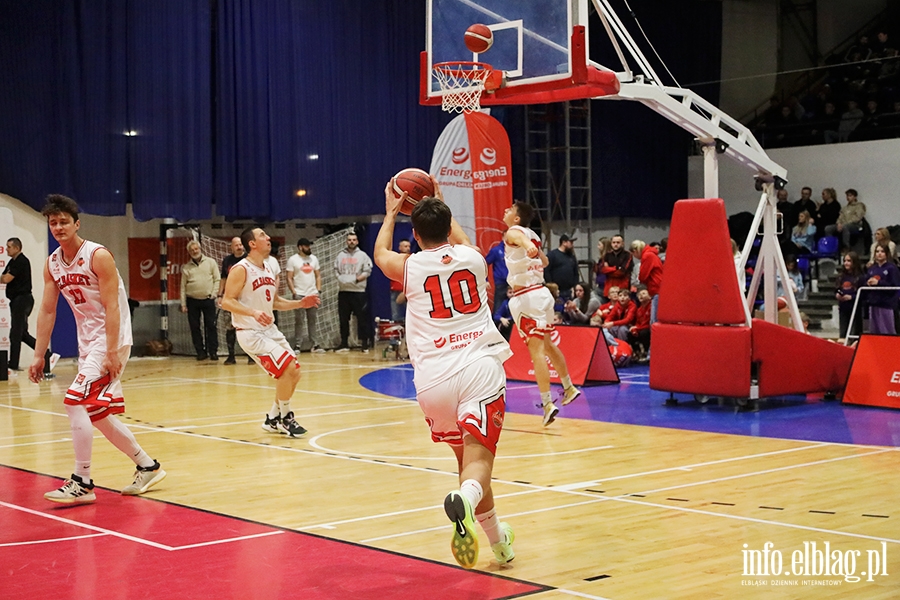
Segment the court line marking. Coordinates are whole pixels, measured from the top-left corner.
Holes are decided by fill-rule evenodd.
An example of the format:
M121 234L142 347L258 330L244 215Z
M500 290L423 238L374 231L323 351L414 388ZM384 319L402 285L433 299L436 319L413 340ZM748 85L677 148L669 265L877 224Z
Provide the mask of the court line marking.
M334 434L385 426L385 424L375 424L328 431L315 436L308 440L309 445L321 451L373 459L390 460L447 460L456 461L455 456L441 456L437 457L421 456L394 456L370 454L332 449L318 443L318 439ZM583 448L572 450L526 455L504 456L497 456L494 460L532 458L556 456L589 452L614 448L611 444L606 446ZM396 422L388 425L403 425L407 422Z
M95 537L101 535L107 535L144 545L167 551L176 551L241 541L286 533L283 529L275 529L261 533L209 541L181 546L170 546L127 534L50 514L5 502L0 500L1 506L51 520L98 532L98 534L78 537ZM34 541L33 543L41 543L41 541Z
M7 543L0 543L0 547L12 547L32 545L60 542L84 539L98 537L106 537L108 533L96 533L92 534L88 534L79 536L72 536L68 537L47 539Z
M566 594L589 599L590 600L610 600L609 598L603 597L588 594L560 588L556 588L556 591Z

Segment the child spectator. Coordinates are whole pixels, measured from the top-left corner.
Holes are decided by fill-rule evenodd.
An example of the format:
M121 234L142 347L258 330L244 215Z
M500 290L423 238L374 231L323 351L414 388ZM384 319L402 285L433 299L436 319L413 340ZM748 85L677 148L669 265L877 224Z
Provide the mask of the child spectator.
M635 352L634 361L639 364L643 364L649 360L651 318L652 302L650 294L648 290L645 286L638 287L638 300L639 304L636 310L635 323L629 329L629 342L632 346Z
M656 316L658 305L658 296L662 279L663 267L658 255L658 248L647 245L642 241L636 239L631 245L632 253L639 262L638 284L637 289L641 286L646 287L651 299L651 323L656 322Z
M836 281L835 296L838 302L840 328L839 332L840 338L846 338L848 334L853 335L858 335L860 330L859 323L859 312L851 330L850 327L850 320L853 306L859 287L865 283L859 257L856 252L851 251L844 255L842 262L842 270Z
M618 296L620 288L616 286L612 286L609 290L609 301L606 303L599 306L592 316L591 319L590 324L594 326L598 326L602 327L607 317L618 301Z
M631 299L628 289L620 289L617 303L610 312L602 326L611 332L614 337L627 342L629 333L629 328L634 324L636 316L636 305Z

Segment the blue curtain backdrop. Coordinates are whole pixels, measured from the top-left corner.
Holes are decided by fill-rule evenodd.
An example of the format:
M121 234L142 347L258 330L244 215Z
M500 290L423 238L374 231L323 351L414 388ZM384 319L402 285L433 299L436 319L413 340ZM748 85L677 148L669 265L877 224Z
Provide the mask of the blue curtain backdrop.
M383 183L404 166L428 167L435 140L450 117L436 108L418 106L418 56L424 45L424 1L379 0L365 5L352 0L317 2L294 0L32 0L0 4L0 188L39 209L47 192L63 192L77 199L85 212L103 215L123 214L129 201L137 218L172 217L181 220L208 218L214 212L232 219L349 218L383 212ZM685 158L691 137L641 105L624 102L594 102L594 215L668 218L673 201L687 194ZM631 3L652 41L682 84L718 79L721 6L714 2L646 0ZM514 155L516 196L523 197L522 107L508 107L498 115L510 131ZM593 27L592 54L615 66L601 29ZM621 18L631 21L623 1L613 0ZM717 86L698 89L715 103Z

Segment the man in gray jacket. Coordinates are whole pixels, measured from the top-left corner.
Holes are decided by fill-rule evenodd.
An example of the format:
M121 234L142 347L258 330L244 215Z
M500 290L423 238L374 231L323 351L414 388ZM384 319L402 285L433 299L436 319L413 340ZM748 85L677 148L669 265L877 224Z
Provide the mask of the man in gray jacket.
M358 248L358 238L356 233L348 233L347 238L347 247L338 254L334 263L334 270L338 277L339 289L338 302L341 342L336 352L349 352L348 343L351 313L357 317L358 335L364 353L368 353L374 342L374 333L369 314L368 300L366 292L367 281L371 274L373 265L369 256Z

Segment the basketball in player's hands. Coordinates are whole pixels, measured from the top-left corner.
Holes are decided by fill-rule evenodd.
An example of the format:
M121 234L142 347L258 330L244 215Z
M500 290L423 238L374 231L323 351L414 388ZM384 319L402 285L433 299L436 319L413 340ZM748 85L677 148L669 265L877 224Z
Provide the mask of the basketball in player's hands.
M482 53L487 51L492 46L493 40L493 33L488 27L482 24L472 24L466 31L464 36L466 48L475 53Z
M396 197L401 197L403 192L407 192L408 196L399 209L401 214L410 215L416 204L425 197L433 196L435 192L434 186L429 174L422 170L417 168L408 168L402 170L394 176L393 192Z

